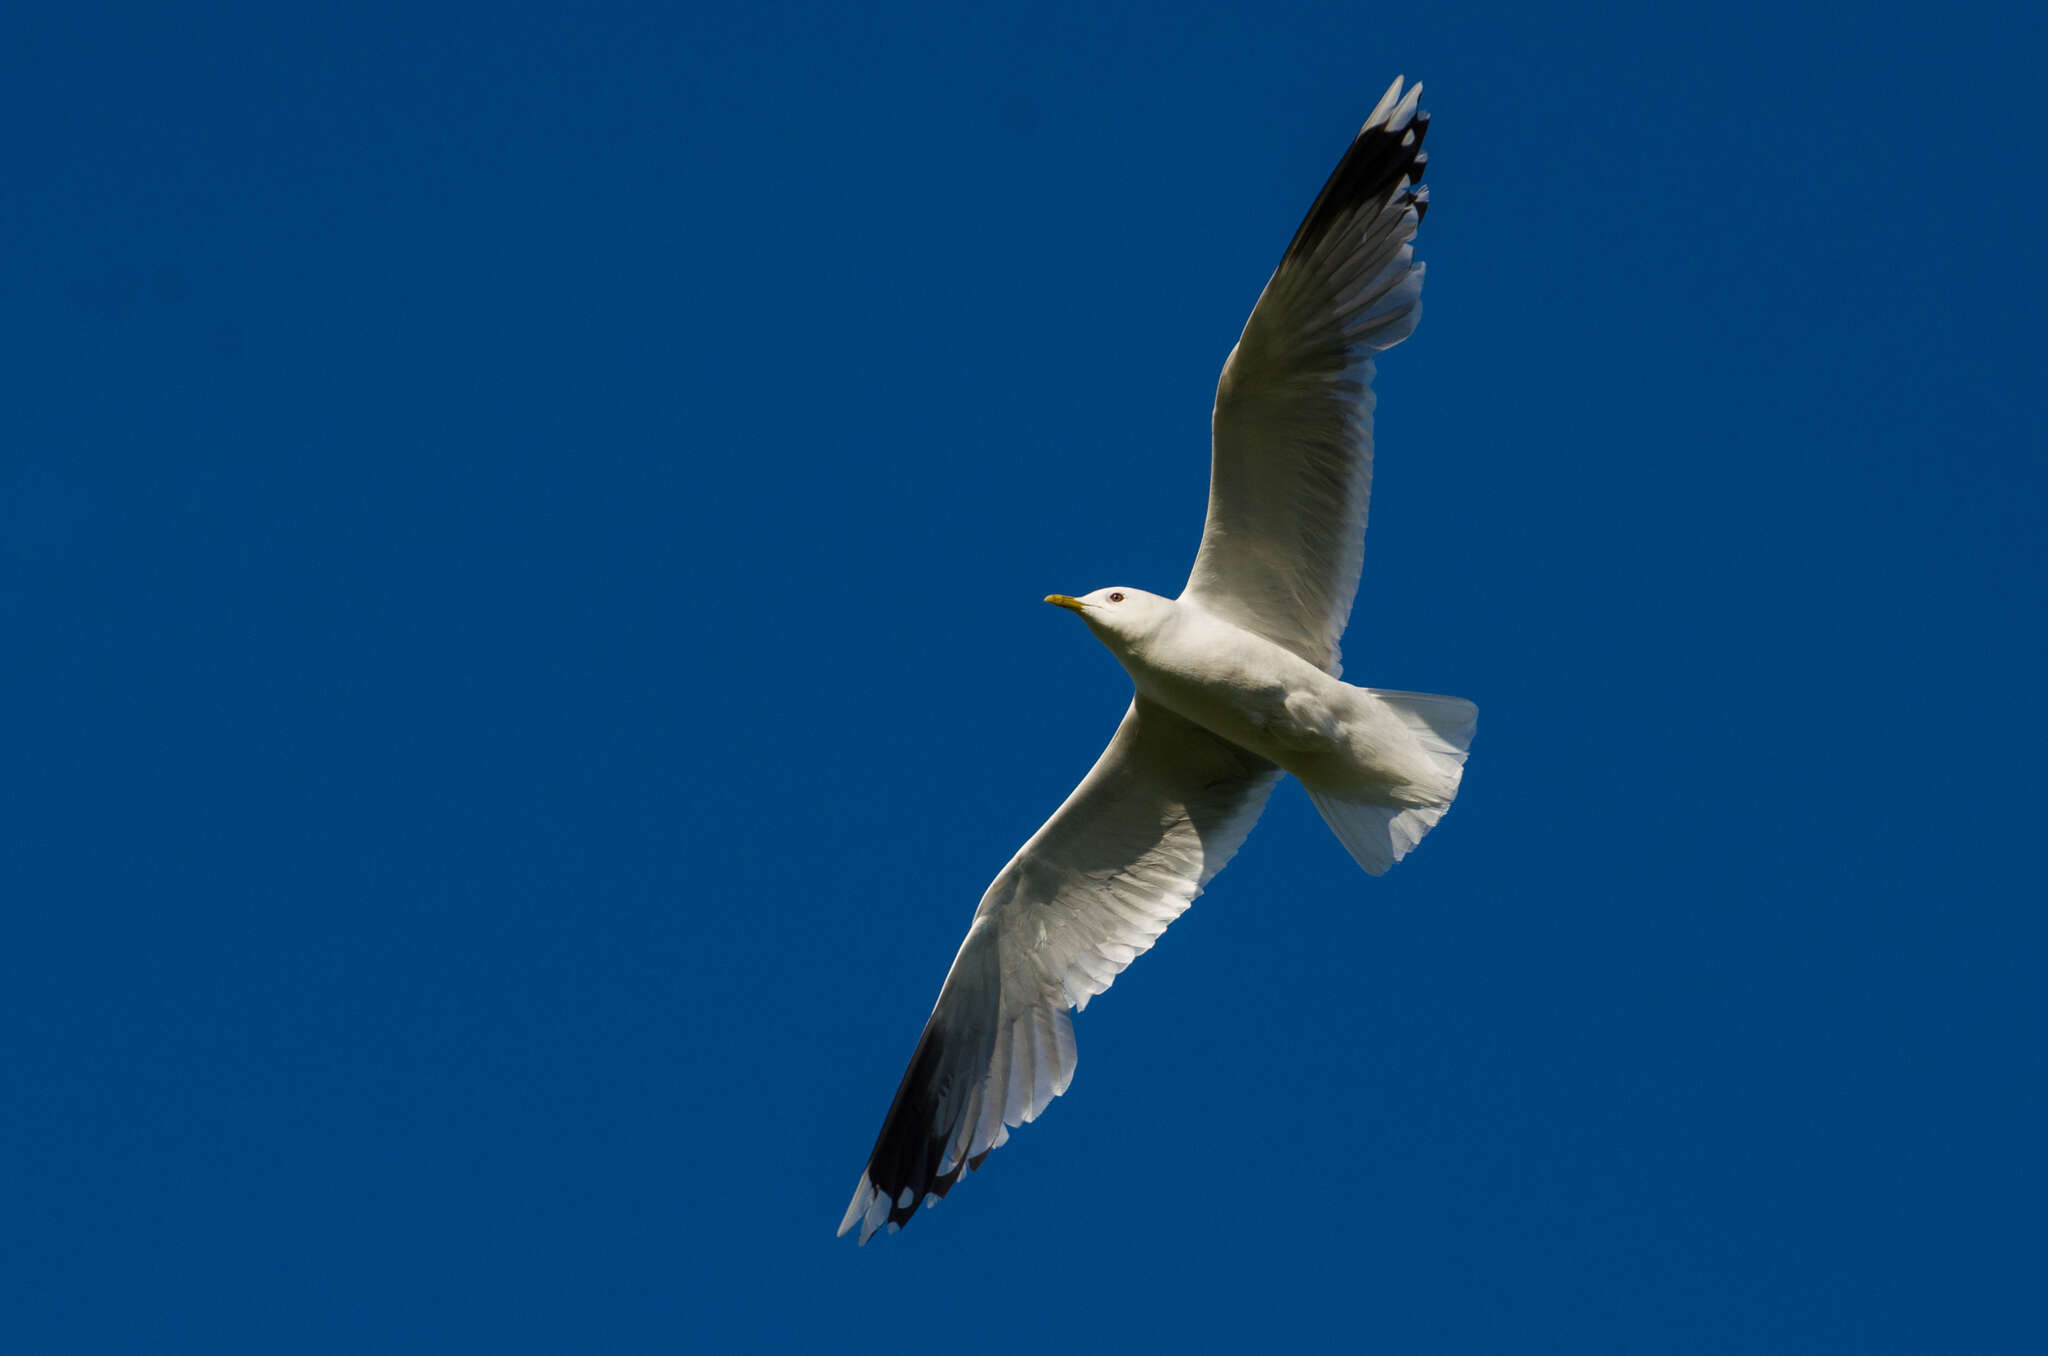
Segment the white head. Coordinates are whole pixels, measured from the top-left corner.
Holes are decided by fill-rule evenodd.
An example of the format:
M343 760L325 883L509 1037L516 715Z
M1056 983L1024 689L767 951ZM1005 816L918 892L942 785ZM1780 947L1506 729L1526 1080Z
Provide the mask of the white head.
M1176 605L1174 600L1133 588L1114 585L1077 598L1059 594L1048 595L1045 602L1077 612L1104 643L1116 647L1132 645L1149 635L1173 616Z

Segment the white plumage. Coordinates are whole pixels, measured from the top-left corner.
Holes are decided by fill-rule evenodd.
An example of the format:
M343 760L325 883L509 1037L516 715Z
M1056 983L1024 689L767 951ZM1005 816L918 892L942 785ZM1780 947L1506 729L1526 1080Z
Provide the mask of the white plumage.
M1130 673L1137 693L1113 739L1077 789L999 874L983 897L908 1066L839 1232L900 1227L1068 1088L1077 1061L1070 1018L1158 937L1238 850L1282 773L1295 774L1360 867L1384 872L1438 822L1457 790L1477 711L1460 698L1360 688L1341 682L1338 644L1357 586L1371 476L1372 356L1407 337L1419 317L1422 274L1411 243L1427 206L1419 90L1394 80L1301 224L1224 367L1216 397L1208 522L1190 579L1178 600L1121 587L1048 600L1076 611Z

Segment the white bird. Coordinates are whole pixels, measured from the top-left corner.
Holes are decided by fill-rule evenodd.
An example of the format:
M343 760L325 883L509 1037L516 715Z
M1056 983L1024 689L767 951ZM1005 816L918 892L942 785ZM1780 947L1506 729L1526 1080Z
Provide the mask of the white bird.
M1304 218L1223 368L1213 413L1210 494L1205 531L1190 579L1177 600L1122 586L1045 600L1075 611L1129 672L1136 694L1111 742L1079 786L1010 861L984 895L906 1070L838 1233L858 1227L861 1242L932 1204L1069 1086L1077 1060L1068 1008L1079 1010L1161 934L1238 850L1282 773L1293 773L1359 866L1378 875L1407 853L1439 820L1457 793L1477 708L1458 698L1356 687L1340 681L1339 642L1357 588L1371 475L1372 355L1405 339L1419 318L1423 266L1412 259L1412 240L1427 208L1420 88L1396 79L1366 121Z

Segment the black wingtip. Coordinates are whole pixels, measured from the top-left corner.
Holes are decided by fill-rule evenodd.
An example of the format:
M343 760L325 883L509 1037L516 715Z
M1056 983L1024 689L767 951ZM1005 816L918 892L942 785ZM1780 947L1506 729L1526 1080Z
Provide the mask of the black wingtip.
M1422 147L1429 126L1428 112L1418 109L1396 130L1383 121L1369 123L1356 137L1328 179L1291 240L1282 261L1313 251L1336 225L1367 204L1389 198L1401 189L1404 177L1410 192L1420 183L1428 158ZM1416 203L1419 218L1425 210L1426 199Z
M933 1131L946 1052L946 1037L936 1021L926 1026L904 1074L869 1159L867 1175L877 1193L891 1201L887 1221L899 1227L911 1218L928 1192L942 1196L958 1176L957 1170L942 1181L939 1170L948 1142ZM910 1199L900 1204L907 1190Z

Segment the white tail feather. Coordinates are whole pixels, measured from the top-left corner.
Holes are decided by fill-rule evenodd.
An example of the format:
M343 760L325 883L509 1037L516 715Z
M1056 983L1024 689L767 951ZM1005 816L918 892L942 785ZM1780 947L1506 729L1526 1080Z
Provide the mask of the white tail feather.
M1385 689L1366 689L1389 706L1432 752L1444 754L1457 766L1462 767L1476 728L1477 708L1471 701L1457 697Z
M1439 822L1453 800L1476 726L1477 706L1463 698L1370 688L1398 717L1451 781L1452 790L1436 803L1423 805L1386 804L1344 799L1308 788L1312 802L1356 862L1369 874L1381 875L1410 851Z

